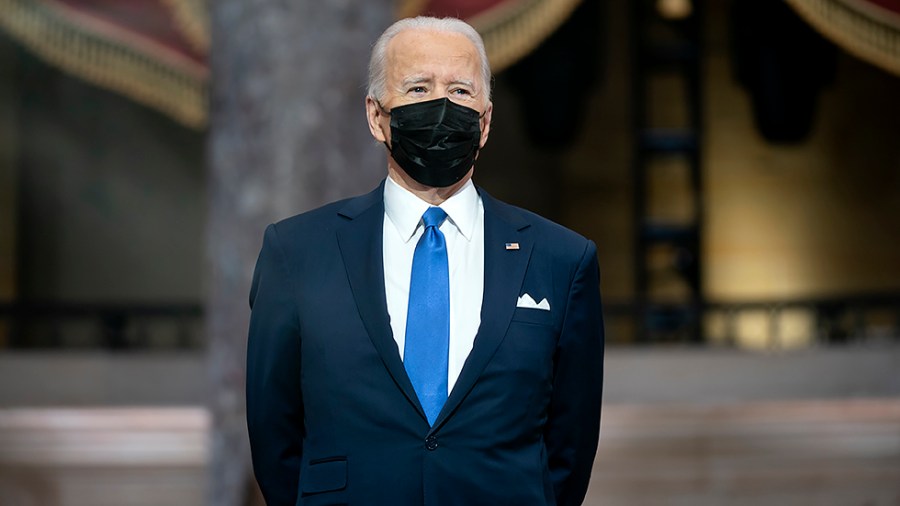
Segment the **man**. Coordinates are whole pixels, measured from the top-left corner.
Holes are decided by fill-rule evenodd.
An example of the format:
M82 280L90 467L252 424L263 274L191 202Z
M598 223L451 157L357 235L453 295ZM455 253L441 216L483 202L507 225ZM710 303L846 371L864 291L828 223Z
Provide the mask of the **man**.
M535 215L493 199L471 182L475 158L488 139L492 111L489 68L481 39L470 26L456 19L419 18L402 20L387 29L373 48L366 111L372 136L387 147L388 178L373 192L290 218L267 228L252 284L247 379L248 422L256 477L269 505L576 505L584 499L598 439L602 382L603 337L596 252L593 242Z

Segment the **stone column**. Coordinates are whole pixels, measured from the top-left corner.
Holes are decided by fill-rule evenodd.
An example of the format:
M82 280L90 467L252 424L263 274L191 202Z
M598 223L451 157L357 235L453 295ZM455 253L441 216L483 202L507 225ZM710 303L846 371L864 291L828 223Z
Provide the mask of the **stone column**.
M239 505L247 501L250 471L245 419L244 382L249 284L266 224L339 198L369 191L387 171L383 148L375 143L366 128L364 104L366 67L372 42L391 21L393 5L389 0L343 0L331 1L219 0L211 2L211 117L209 143L208 291L206 329L208 338L213 426L209 504L217 506Z

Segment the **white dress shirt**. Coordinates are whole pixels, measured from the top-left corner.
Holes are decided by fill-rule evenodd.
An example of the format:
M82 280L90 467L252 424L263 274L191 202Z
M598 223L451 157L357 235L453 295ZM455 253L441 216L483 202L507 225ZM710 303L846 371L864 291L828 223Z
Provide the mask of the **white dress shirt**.
M448 368L448 394L452 390L472 347L480 322L484 280L484 214L482 201L470 179L462 188L439 206L447 213L448 217L439 228L446 240L449 266L450 310L449 359ZM431 205L399 185L388 176L384 186L383 262L387 307L392 331L402 359L404 351L412 262L415 248L424 231L422 216Z

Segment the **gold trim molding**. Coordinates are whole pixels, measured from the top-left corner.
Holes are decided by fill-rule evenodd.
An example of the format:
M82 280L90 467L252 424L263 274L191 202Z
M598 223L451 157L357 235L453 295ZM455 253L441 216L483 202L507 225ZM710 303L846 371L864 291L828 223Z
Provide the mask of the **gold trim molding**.
M180 31L196 51L202 54L208 54L210 46L210 38L209 17L205 2L201 0L161 0L162 4L170 11Z
M192 128L203 129L208 119L207 71L202 65L156 57L131 46L94 33L89 29L70 22L52 6L38 0L0 0L0 27L28 49L49 63L84 80L124 95L142 104L155 109ZM467 20L482 34L493 72L498 72L508 67L532 51L557 29L573 12L582 0L509 0ZM196 51L207 55L209 48L209 21L203 0L161 0L162 4L170 11L180 30ZM399 0L398 13L401 17L420 14L427 6L427 0ZM833 3L820 0L787 0L791 3Z
M556 30L572 13L582 0L509 0L471 18L466 20L482 35L493 72L496 73L510 66L531 52ZM415 16L422 13L427 7L427 0L401 0L398 10L399 17Z
M35 0L0 0L0 27L18 42L49 63L92 84L114 91L161 112L190 128L203 129L207 121L207 73L202 65L180 60L162 61L125 44L118 43L67 21L53 8Z
M799 15L824 36L852 54L900 77L900 16L886 10L859 0L785 0Z

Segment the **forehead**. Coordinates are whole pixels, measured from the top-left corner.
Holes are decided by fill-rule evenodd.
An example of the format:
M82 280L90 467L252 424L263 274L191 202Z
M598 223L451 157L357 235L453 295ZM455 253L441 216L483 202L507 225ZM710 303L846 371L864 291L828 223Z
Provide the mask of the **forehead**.
M462 33L417 29L409 29L399 33L390 42L387 49L387 64L389 79L403 79L411 75L428 74L438 74L454 73L454 78L465 78L476 82L480 71L480 63L475 45Z

